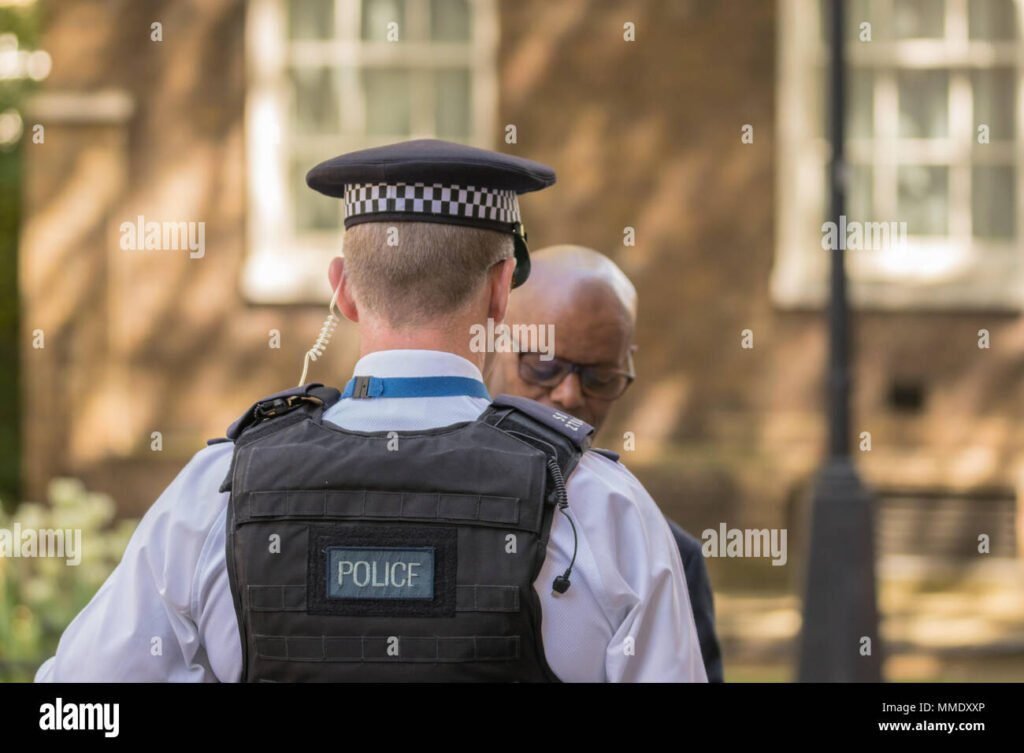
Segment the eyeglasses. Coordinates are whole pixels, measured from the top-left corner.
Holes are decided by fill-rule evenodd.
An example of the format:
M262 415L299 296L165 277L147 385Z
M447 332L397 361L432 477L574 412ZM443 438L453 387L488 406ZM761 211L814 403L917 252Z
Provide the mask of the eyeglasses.
M627 370L622 370L612 367L593 365L582 365L558 358L542 361L540 353L519 353L519 376L523 381L533 385L552 389L556 387L571 373L579 374L581 389L585 395L602 400L613 400L621 396L635 379L634 367L631 352L627 357Z

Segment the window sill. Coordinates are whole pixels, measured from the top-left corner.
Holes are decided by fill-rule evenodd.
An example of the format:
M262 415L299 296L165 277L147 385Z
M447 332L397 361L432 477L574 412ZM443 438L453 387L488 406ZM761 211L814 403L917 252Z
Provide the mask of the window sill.
M1024 278L1017 252L991 254L982 260L961 268L951 265L945 269L935 265L930 272L912 268L902 271L883 271L878 258L872 259L858 251L848 251L846 260L851 305L854 309L899 312L977 311L1018 313L1024 310ZM827 304L829 289L829 258L826 252L820 251L811 258L799 252L779 255L771 279L771 294L774 304L781 309L821 309Z

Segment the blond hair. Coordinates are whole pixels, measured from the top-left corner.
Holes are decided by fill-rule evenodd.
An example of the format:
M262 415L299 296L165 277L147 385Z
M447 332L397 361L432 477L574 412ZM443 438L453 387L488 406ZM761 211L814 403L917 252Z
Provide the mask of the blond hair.
M345 270L358 305L382 318L392 327L398 329L444 318L460 311L484 283L488 272L495 264L513 255L513 241L510 235L491 230L437 223L411 222L370 222L355 225L346 231L344 239Z

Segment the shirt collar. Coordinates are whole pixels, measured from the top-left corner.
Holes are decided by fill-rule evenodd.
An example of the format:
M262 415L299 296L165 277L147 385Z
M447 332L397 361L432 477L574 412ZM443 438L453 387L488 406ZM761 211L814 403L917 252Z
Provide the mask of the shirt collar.
M358 360L353 371L353 376L396 377L441 376L459 376L483 381L481 372L474 364L462 357L446 351L411 349L377 351L367 354Z

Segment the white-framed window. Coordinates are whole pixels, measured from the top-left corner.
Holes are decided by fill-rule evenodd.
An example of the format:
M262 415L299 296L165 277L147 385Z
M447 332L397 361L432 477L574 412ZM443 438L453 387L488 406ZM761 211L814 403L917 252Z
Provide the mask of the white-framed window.
M848 93L847 98L848 219L864 223L905 223L905 241L882 248L851 250L846 255L853 304L880 309L1022 308L1024 294L1024 0L847 0ZM822 0L779 0L777 128L776 253L771 285L774 300L781 306L818 306L826 301L828 253L822 249L822 224L828 211L827 72L827 3Z
M246 48L248 74L246 108L248 188L247 254L242 275L242 291L248 300L263 303L289 303L327 300L325 277L328 260L341 252L343 202L317 194L305 185L305 173L318 162L345 152L408 139L436 137L486 148L493 147L496 119L498 22L496 0L251 0L248 6Z

